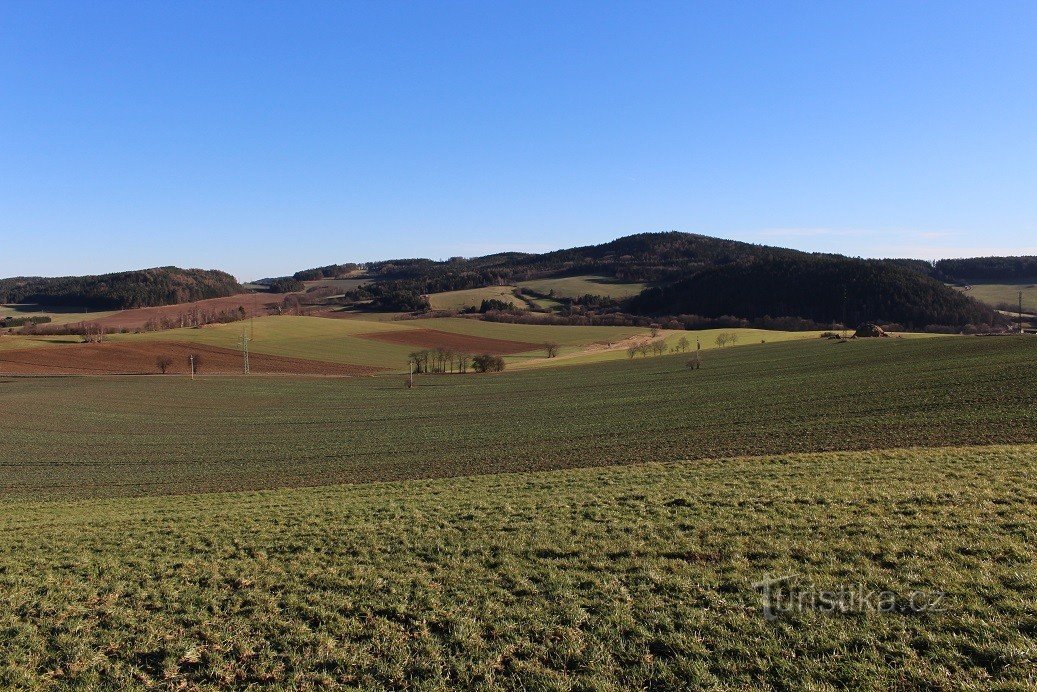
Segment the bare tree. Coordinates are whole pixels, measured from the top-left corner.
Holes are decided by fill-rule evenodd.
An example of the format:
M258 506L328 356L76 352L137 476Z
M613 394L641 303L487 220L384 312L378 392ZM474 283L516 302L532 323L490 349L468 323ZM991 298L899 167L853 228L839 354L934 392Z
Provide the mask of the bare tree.
M653 352L656 356L662 355L666 350L666 346L665 341L659 340L652 343L651 348Z
M699 369L701 366L702 360L701 356L699 352L695 352L692 356L686 363L686 367L693 369Z
M637 355L638 351L638 346L630 346L627 350L627 354L629 358L633 359Z
M637 352L641 354L643 357L647 357L649 352L648 344L640 344L637 349Z
M553 358L558 355L559 347L558 343L550 342L546 342L543 346L548 358Z
M162 374L166 374L168 368L173 365L173 359L168 356L158 356L155 361L156 365Z
M651 336L654 338L659 335L660 329L660 325L656 324L652 324L650 327Z
M676 347L682 352L686 352L690 347L690 343L687 337L682 335L678 341Z

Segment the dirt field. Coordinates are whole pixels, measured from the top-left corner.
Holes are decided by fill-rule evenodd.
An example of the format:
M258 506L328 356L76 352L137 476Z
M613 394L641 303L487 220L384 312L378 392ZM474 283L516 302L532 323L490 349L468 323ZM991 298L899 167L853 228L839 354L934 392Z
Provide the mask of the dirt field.
M388 343L409 345L421 348L441 348L473 354L486 353L501 355L529 352L542 348L539 344L459 334L430 329L413 329L407 330L369 333L360 335L361 337Z
M177 342L150 342L146 343L123 343L77 344L0 352L0 374L49 375L159 374L156 358L169 356L174 362L166 370L172 374L189 374L189 356L195 354L200 360L198 372L202 374L238 374L242 372L242 355L238 351L210 346ZM381 372L379 368L356 365L332 363L252 353L250 357L250 371L257 374L341 375L365 375Z
M205 313L218 313L244 307L247 314L258 316L270 314L274 306L283 299L284 295L248 294L237 295L166 306L133 309L121 311L95 320L87 318L84 322L102 324L110 330L133 329L142 328L151 320L159 321L165 318L175 319L194 310Z

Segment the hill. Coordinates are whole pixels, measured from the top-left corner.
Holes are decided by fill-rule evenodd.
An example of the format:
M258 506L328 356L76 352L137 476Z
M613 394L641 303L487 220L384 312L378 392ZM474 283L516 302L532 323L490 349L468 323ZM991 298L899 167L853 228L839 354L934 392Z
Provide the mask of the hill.
M1003 282L1009 283L1026 281L1033 282L1037 279L1037 256L1010 256L1006 257L984 257L940 260L935 263L935 270L938 276L949 281L994 283Z
M688 315L712 318L727 316L746 319L791 318L814 321L813 327L838 322L885 321L919 329L938 324L960 329L972 324L985 327L1004 323L997 311L958 293L938 280L931 264L916 260L871 260L805 252L686 233L639 233L598 245L559 250L541 254L505 253L473 258L454 258L441 262L425 259L404 259L370 263L364 268L373 282L346 295L345 301L367 301L378 310L420 310L428 305L425 295L506 285L542 287L565 279L592 294L580 296L558 294L565 306L586 313L626 312L639 316L667 316ZM638 295L610 289L620 285L645 289Z
M748 263L734 263L702 270L672 284L647 290L632 300L628 307L637 314L694 314L710 317L732 315L750 318L766 316L795 316L819 322L843 322L855 324L865 321L894 322L914 329L935 325L989 325L999 321L993 310L924 275L879 260L864 260L818 255L806 255L799 257L774 258Z
M46 278L42 277L19 277L0 279L0 303L31 303L50 306L85 307L93 309L108 310L162 306L233 295L243 291L242 287L232 275L217 270L183 269L176 267L161 267L99 275Z

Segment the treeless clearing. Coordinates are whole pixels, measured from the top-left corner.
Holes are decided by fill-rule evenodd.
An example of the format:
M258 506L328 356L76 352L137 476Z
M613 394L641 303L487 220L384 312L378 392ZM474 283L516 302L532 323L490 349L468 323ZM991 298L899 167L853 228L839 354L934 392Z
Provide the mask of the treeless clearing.
M388 343L409 345L424 348L441 348L470 353L485 353L500 355L528 352L543 348L540 344L466 335L430 329L410 329L407 330L361 334L361 337Z
M243 372L243 359L240 351L199 344L161 342L81 344L5 351L0 354L0 374L63 375L151 374L160 372L156 359L167 357L174 361L167 368L167 373L185 374L190 372L189 357L194 353L200 360L198 372L202 374L235 374ZM250 371L259 374L341 375L366 375L381 371L380 368L357 365L333 363L254 353L249 353Z

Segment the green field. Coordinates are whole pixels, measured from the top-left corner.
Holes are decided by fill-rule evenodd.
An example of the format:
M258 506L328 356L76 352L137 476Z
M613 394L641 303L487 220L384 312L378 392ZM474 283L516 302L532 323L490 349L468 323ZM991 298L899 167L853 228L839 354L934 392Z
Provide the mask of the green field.
M1005 304L1010 305L1014 311L1019 303L1019 292L1023 293L1023 311L1032 314L1037 314L1037 279L1019 283L993 284L972 284L968 290L962 292L980 301L996 307Z
M0 441L5 470L0 496L54 498L233 490L536 470L681 459L833 450L990 443L1037 443L1036 371L1032 366L1037 340L1024 338L954 338L839 343L817 340L729 348L706 353L702 370L685 369L682 355L482 376L434 375L419 377L417 389L406 391L398 379L300 380L277 378L133 378L13 379L0 383L0 408L5 432ZM54 415L54 401L62 401L61 416Z
M109 337L113 341L183 341L233 349L239 348L243 328L250 336L249 347L251 352L337 363L346 363L396 369L405 369L411 347L364 339L359 334L406 329L405 323L386 321L367 321L294 316L268 316L249 321L203 327L167 330L137 334L114 334Z
M411 391L394 377L348 379L127 377L91 378L0 378L0 491L1 687L346 687L405 689L685 689L697 687L807 689L1031 689L1036 685L1037 519L1037 338L1018 337L830 341L815 339L707 350L700 370L685 368L685 354L482 376L422 376ZM896 600L893 613L854 601L836 614L814 606L785 608L768 620L756 581L792 573L801 592L882 592ZM903 607L920 593L925 611Z
M330 288L342 292L353 290L370 282L370 278L360 277L354 278L324 279L303 282L306 289L321 288Z
M435 310L460 310L471 307L479 308L484 300L494 299L512 303L519 307L524 307L524 302L514 295L515 286L491 286L481 288L435 293L428 296L431 307Z
M575 276L552 279L542 279L520 282L518 286L529 288L545 295L550 295L553 290L555 296L566 298L577 298L587 294L605 296L619 299L636 295L645 289L646 284L640 283L622 283L608 277L594 276Z
M580 689L724 687L945 689L983 685L1024 689L1037 684L1034 668L1037 517L1037 446L777 456L417 482L228 494L6 506L0 522L0 582L7 606L0 615L4 638L0 685L33 686L351 686L400 689ZM790 573L819 589L866 588L933 605L932 613L789 610L768 621L754 581Z
M41 316L51 317L49 324L68 324L94 320L114 314L119 311L92 311L81 308L29 305L0 305L0 320L10 317L15 318L23 318Z
M648 334L647 329L616 327L578 327L505 324L462 318L441 318L400 320L334 319L316 317L270 316L246 322L207 326L199 329L178 329L136 334L114 334L109 337L112 341L156 340L161 341L186 341L233 349L240 348L242 329L251 334L249 346L252 352L338 363L346 363L381 367L396 371L405 371L409 353L420 347L401 344L393 344L361 337L362 334L413 329L429 329L471 336L531 343L531 354L506 357L509 362L518 363L543 356L541 344L550 341L562 344L564 352L573 352L596 342L617 342L635 334Z

